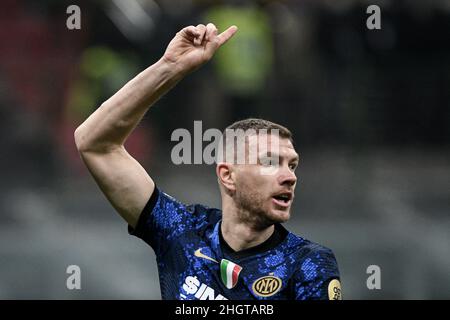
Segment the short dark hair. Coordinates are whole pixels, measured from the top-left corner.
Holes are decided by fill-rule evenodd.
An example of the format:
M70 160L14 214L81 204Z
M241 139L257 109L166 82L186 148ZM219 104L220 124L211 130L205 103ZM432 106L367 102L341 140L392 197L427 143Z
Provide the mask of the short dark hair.
M246 143L248 136L254 134L258 135L262 133L265 134L275 134L279 137L290 140L289 141L293 144L292 134L289 129L283 126L267 120L255 118L248 118L235 122L229 126L223 131L219 146L219 150L217 158L217 162L221 162L232 154L228 153L233 149L233 162L240 162L235 158L238 157L236 150L246 150L244 149L240 149L241 143ZM244 151L244 158L247 151ZM237 148L234 147L237 142Z
M293 143L293 136L290 130L283 126L273 122L267 120L256 118L248 118L241 120L237 121L230 125L224 130L223 134L225 137L227 129L236 130L241 129L244 131L251 129L255 130L257 132L262 129L266 129L270 135L271 130L278 130L279 136L283 138L288 139Z

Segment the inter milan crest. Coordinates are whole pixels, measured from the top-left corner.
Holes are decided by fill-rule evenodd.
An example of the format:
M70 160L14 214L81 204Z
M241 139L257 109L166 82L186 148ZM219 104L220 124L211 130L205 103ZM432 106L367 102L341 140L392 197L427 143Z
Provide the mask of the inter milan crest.
M282 285L282 280L278 277L274 276L273 273L272 273L267 276L264 276L258 279L256 279L252 286L252 289L255 294L262 297L269 297L274 295L281 289Z
M222 259L220 263L220 272L222 281L224 284L228 289L232 289L237 284L239 275L242 269L242 267L226 259Z

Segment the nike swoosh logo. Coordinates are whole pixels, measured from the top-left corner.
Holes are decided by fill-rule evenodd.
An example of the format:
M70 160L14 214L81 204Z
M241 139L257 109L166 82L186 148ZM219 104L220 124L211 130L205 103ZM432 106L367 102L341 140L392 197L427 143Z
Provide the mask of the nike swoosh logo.
M201 248L199 249L197 249L194 254L197 257L203 258L214 262L217 263L219 262L214 259L206 255L201 252Z

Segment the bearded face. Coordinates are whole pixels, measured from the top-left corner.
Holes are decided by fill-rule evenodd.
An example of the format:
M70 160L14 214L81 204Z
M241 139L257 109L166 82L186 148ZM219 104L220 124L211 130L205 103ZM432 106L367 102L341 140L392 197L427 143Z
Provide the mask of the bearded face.
M233 165L235 182L234 202L238 210L238 215L241 221L250 222L256 226L266 227L275 223L279 223L286 222L290 217L290 211L294 196L294 192L297 179L295 174L295 170L298 164L299 158L290 140L281 138L274 135L268 135L269 144L265 143L261 143L261 139L256 136L252 136L249 140L249 146L256 143L258 146L258 162ZM277 150L267 148L274 145L277 145Z

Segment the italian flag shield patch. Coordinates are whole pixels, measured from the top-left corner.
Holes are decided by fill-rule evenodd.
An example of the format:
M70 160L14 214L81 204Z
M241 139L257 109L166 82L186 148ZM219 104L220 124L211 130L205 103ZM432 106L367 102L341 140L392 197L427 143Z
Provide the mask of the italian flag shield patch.
M231 289L237 284L239 275L242 269L240 266L226 259L222 259L220 263L220 269L221 277L222 281L228 289Z

